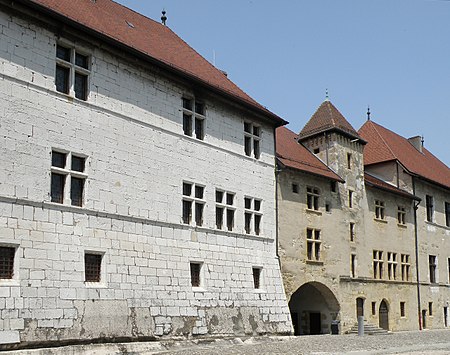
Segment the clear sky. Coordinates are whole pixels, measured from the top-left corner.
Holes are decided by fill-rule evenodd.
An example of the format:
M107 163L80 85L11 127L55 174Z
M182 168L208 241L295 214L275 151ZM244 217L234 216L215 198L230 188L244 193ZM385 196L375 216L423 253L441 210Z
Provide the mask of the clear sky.
M325 98L325 92L328 88L330 99L353 126L358 130L366 119L367 106L370 106L372 120L406 137L424 135L425 147L450 167L450 0L188 0L115 0L119 3L160 22L162 8L167 11L167 25L205 58L228 73L229 78L260 103L289 122L288 128L298 133Z

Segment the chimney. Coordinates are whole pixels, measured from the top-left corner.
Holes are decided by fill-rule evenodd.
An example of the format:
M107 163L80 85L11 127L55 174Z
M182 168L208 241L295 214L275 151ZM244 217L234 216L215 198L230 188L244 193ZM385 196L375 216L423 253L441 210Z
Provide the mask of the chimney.
M418 151L422 153L423 141L423 137L419 136L413 136L415 137L408 138L408 140Z

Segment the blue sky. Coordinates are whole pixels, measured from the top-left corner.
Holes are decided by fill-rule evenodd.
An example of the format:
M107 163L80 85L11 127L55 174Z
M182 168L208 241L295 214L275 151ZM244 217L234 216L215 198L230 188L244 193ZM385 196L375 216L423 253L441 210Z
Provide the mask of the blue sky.
M425 147L450 167L450 1L444 0L228 0L117 0L122 4L160 22L162 8L167 11L167 25L203 56L228 74L229 78L259 102L289 122L289 128L298 133L325 98L325 92L328 88L330 100L357 130L366 120L367 105L370 105L371 119L405 137L424 135Z

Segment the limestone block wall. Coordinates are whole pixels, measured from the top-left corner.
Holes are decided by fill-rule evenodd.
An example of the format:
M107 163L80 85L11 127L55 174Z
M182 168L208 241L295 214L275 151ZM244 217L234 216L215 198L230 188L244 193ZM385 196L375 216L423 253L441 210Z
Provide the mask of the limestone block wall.
M160 336L224 335L267 333L289 333L292 328L282 285L275 244L275 192L273 127L257 117L162 73L158 69L141 65L93 41L87 42L69 32L59 37L29 20L0 11L0 125L2 166L0 170L0 245L15 248L13 280L0 280L0 343L7 344L65 340L70 341L98 338L150 338ZM52 149L86 157L85 182L82 207L53 203L50 198L51 158ZM89 55L90 67L88 100L83 101L55 91L55 55L57 42L72 47ZM204 186L204 217L202 226L182 223L182 186L185 181ZM205 105L205 139L201 140L183 135L182 97L198 99ZM235 220L232 231L217 230L215 218L215 189L234 193ZM261 200L261 232L246 234L244 227L244 196ZM256 124L261 128L261 156L258 160L244 155L244 121ZM84 255L87 251L102 255L101 282L92 284L84 281ZM190 262L201 263L201 287L191 287ZM261 286L255 289L252 271L254 267L261 269Z

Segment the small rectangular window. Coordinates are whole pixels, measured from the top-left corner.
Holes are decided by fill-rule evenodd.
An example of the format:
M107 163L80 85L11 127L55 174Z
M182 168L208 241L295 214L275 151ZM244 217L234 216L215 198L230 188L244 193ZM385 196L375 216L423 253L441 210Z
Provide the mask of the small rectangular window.
M428 305L429 311L429 316L433 316L433 303L431 302L430 301Z
M254 288L256 289L260 289L260 283L261 269L259 268L253 268L253 278Z
M11 247L0 247L0 279L12 279L14 275L14 264L15 252L15 248Z
M351 191L348 191L348 204L349 208L353 208L353 191L349 190Z
M248 156L252 156L252 152L255 159L259 159L261 152L261 145L260 147L261 139L261 127L258 126L250 122L244 122L244 153Z
M235 211L232 209L227 209L227 227L228 231L232 231L234 226L234 215Z
M204 203L195 202L195 221L197 226L202 226L203 224L203 213Z
M54 151L52 151L52 166L60 168L65 168L66 164L67 154Z
M355 254L351 254L351 276L352 278L356 277L356 256Z
M371 304L372 308L371 306L372 310L372 314L373 316L376 315L376 302L372 302Z
M335 181L331 181L330 184L330 188L331 192L336 192L337 190L337 182Z
M182 98L183 114L183 131L184 135L191 136L194 134L196 139L204 140L205 134L205 105L196 101L195 99Z
M436 277L437 259L437 257L433 255L429 255L429 267L430 283L435 283L437 282Z
M186 224L190 224L191 220L192 212L192 201L184 200L183 199L182 207L182 211L183 223Z
M347 153L347 168L350 169L352 168L352 155L351 153Z
M299 188L298 184L293 183L292 186L292 192L298 194L299 192Z
M55 173L51 173L51 202L60 203L61 205L64 201L64 193L65 179L65 175L63 175Z
M85 158L72 155L72 159L71 168L73 171L82 172L84 172L85 168Z
M426 207L427 217L426 217L428 222L433 222L434 218L434 200L433 196L427 195L426 196Z
M405 225L406 223L406 211L405 207L399 206L398 207L398 211L397 215L398 219L398 224Z
M86 253L85 256L85 281L88 282L100 282L101 280L101 267L102 255L98 254L94 254Z
M250 234L251 230L251 222L252 214L247 212L244 214L245 224L245 232L248 234Z
M401 317L405 317L405 302L400 302L400 315Z
M385 206L384 202L379 200L375 200L375 218L377 219L384 220L385 218Z
M191 282L191 286L194 287L200 287L201 285L201 276L200 278L201 264L199 263L190 263Z
M56 60L55 81L56 91L69 95L72 91L76 98L82 100L86 101L88 97L88 79L90 74L89 67L89 56L83 55L79 53L74 49L65 47L61 45L57 45L56 52Z
M79 178L71 177L71 192L70 190L71 203L72 205L81 207L82 205L83 198L84 182L86 180Z
M224 209L223 207L216 207L216 228L218 229L222 229L223 225L223 221Z
M355 223L351 222L350 222L349 226L350 240L351 241L353 242L355 239Z

